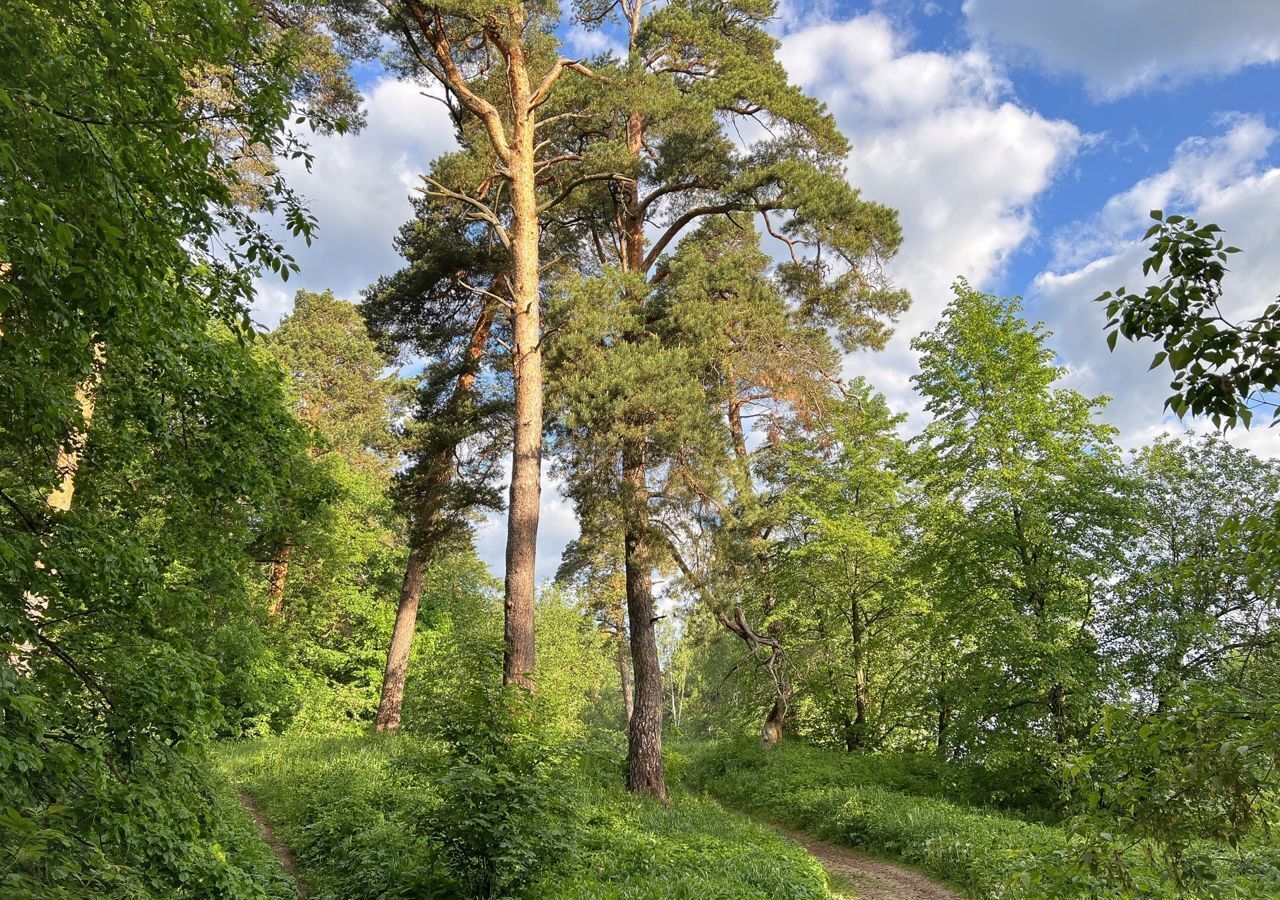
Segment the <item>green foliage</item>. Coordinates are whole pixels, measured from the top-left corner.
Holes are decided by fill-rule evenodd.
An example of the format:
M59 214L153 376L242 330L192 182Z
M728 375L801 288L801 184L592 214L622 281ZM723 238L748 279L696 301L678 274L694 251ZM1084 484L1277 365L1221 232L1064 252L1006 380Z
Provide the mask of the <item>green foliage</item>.
M906 447L896 433L901 421L863 379L855 379L816 422L795 422L782 439L758 451L756 467L770 489L766 501L779 523L767 579L777 598L776 618L790 637L785 648L798 696L794 720L797 735L851 749L879 745L890 740L911 743L928 731L928 701L918 693L928 683L927 648L919 623L925 604L907 566L909 512L904 467Z
M75 900L92 897L138 900L215 897L242 900L288 900L297 894L227 785L208 774L208 758L200 755L151 761L135 767L130 781L117 783L106 779L77 794L64 794L67 804L47 807L38 819L9 811L0 817L0 896L8 900Z
M1023 856L1050 851L1064 839L1060 831L989 811L962 806L945 800L908 793L918 787L938 792L926 764L890 757L883 771L880 757L870 757L850 766L848 756L789 745L767 752L750 743L710 745L696 754L689 780L730 805L821 837L906 861L960 887L974 898L1008 896L1009 886L1029 864Z
M1107 304L1108 345L1113 349L1119 334L1132 341L1147 339L1160 342L1163 349L1154 356L1151 369L1167 361L1174 376L1170 386L1174 392L1164 404L1179 416L1208 415L1218 427L1248 426L1258 406L1275 406L1273 416L1280 415L1280 408L1266 397L1280 386L1277 363L1280 352L1280 303L1269 304L1258 317L1236 324L1223 317L1223 284L1229 256L1241 250L1224 245L1218 225L1201 225L1193 219L1153 209L1151 215L1155 222L1146 233L1151 254L1143 263L1143 275L1164 273L1161 282L1150 285L1140 294L1121 289L1106 292L1096 299Z
M1126 691L1136 694L1137 706L1151 710L1178 700L1189 685L1227 678L1235 684L1268 662L1264 651L1276 644L1272 621L1276 600L1274 561L1259 551L1274 528L1271 518L1280 494L1280 465L1233 446L1219 436L1179 439L1161 438L1137 453L1129 470L1137 489L1141 533L1127 553L1112 565L1119 578L1103 600L1097 628Z
M1152 714L1122 707L1108 709L1095 729L1090 748L1063 764L1064 776L1077 798L1080 813L1071 821L1070 842L1047 873L1059 883L1087 884L1098 890L1097 896L1268 897L1280 890L1280 855L1271 836L1280 815L1280 798L1275 790L1274 771L1280 756L1280 706L1255 701L1222 685L1199 688Z
M31 636L29 649L16 648L25 670L15 680L18 729L4 732L4 806L14 833L38 831L49 850L34 869L25 854L19 871L51 891L78 883L115 891L132 879L163 896L201 896L210 879L225 879L227 897L257 895L235 884L235 863L202 848L208 795L198 781L203 745L226 716L236 721L256 694L242 685L261 653L252 585L257 568L247 551L290 486L277 476L305 446L305 438L284 407L280 381L273 368L259 366L242 343L226 334L199 334L136 356L123 344L113 353L96 387L92 437L76 471L75 503L52 520L39 545L38 561L5 572L20 599L24 587L41 600L41 616L16 633ZM201 875L190 875L185 867L203 859ZM152 377L165 385L164 392L152 390ZM219 860L229 874L216 875Z
M935 611L936 686L942 746L974 753L995 750L1011 738L1033 756L1046 757L1079 736L1101 686L1095 639L1090 626L1096 602L1132 527L1129 487L1121 473L1113 429L1094 420L1104 402L1054 385L1063 371L1053 364L1044 330L1021 319L1018 302L976 292L961 282L938 327L912 342L921 353L921 373L914 379L933 418L917 441L916 463L927 503L917 559Z
M305 151L284 127L303 88L298 47L269 29L257 5L236 2L94 3L73 5L17 0L0 15L0 577L0 681L5 684L4 724L0 731L0 855L8 896L261 897L267 889L219 848L212 794L200 775L204 745L226 713L239 717L238 677L261 661L251 586L256 570L251 553L293 491L287 475L304 453L306 437L286 410L278 373L249 351L246 308L253 277L265 267L287 275L293 263L266 230L270 215L253 217L240 205L250 173L236 162L249 145L301 157ZM266 174L260 206L297 235L308 236L314 224L278 175Z
M253 794L299 862L313 897L337 900L389 897L509 896L593 900L620 898L777 898L817 900L826 896L824 875L814 861L796 847L702 799L677 798L670 809L625 795L615 777L622 760L605 751L606 771L574 766L560 770L553 790L511 778L514 773L504 768L482 772L469 766L465 781L458 778L459 765L440 744L407 736L368 739L279 738L227 747L220 758L227 773ZM485 829L496 826L483 846L490 865L485 878L478 878L476 849ZM492 818L498 809L486 801L499 796L518 805L500 811L505 821ZM534 807L553 803L555 815L540 819ZM512 827L520 819L541 829L534 835ZM499 861L514 868L501 871L491 867Z

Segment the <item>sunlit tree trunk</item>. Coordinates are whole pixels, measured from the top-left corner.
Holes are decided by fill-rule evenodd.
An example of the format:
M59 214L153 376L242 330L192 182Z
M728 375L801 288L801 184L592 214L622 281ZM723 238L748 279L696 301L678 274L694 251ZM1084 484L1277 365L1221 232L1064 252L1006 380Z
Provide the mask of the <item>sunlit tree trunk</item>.
M504 616L504 683L534 690L535 656L534 611L537 537L540 509L543 396L539 280L539 234L536 192L533 116L531 110L515 123L510 169L512 216L511 243L512 270L514 405L513 452L508 514ZM509 81L512 86L513 108L524 110L529 106L527 83L516 67L524 65L522 56L513 54Z
M412 645L426 564L426 551L414 546L410 551L400 593L396 619L384 674L380 702L375 725L377 732L397 732L400 723L408 661Z

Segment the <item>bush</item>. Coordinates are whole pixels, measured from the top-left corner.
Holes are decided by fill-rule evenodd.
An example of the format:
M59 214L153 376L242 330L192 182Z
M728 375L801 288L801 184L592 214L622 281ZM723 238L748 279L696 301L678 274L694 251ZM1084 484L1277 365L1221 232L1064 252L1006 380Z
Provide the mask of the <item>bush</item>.
M78 900L92 898L120 900L205 900L295 900L297 894L228 784L209 774L204 753L165 761L139 760L127 777L105 779L92 789L68 795L65 804L0 808L0 900Z

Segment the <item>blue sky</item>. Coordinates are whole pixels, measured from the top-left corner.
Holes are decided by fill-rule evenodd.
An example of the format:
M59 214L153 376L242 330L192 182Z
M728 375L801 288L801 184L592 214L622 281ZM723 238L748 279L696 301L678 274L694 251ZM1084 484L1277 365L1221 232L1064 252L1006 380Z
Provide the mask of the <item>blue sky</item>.
M1183 425L1162 413L1169 372L1146 372L1153 348L1122 345L1113 355L1105 348L1102 310L1090 300L1104 289L1138 285L1147 210L1156 205L1220 223L1243 249L1227 284L1232 309L1246 316L1280 291L1280 0L909 0L837 5L805 0L781 3L776 27L782 60L795 81L826 102L854 146L848 161L849 179L869 196L899 208L905 243L889 271L914 297L886 351L849 357L846 373L866 375L918 428L921 404L909 385L916 364L908 339L935 324L957 275L986 290L1025 296L1028 316L1046 321L1072 388L1114 398L1106 413L1129 448ZM269 326L288 310L294 287L327 288L355 300L360 289L398 264L390 240L409 212L408 197L432 157L454 146L444 107L374 68L360 72L370 123L361 134L315 140L315 172L291 172L321 222L316 246L295 249L303 271L287 285L262 280L256 318ZM564 542L576 532L572 511L551 485L545 499L539 574L552 573ZM480 530L480 553L495 566L501 560L503 523L495 519ZM1232 438L1266 455L1280 455L1276 431L1261 428ZM565 33L570 54L585 54L608 37Z

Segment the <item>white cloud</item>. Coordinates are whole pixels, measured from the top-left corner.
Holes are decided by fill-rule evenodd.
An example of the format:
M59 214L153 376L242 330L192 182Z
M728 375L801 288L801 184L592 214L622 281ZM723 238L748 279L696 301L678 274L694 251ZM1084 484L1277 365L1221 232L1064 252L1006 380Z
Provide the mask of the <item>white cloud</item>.
M1093 218L1066 227L1058 237L1055 265L1034 279L1031 315L1041 318L1055 331L1054 345L1070 367L1069 383L1086 394L1107 394L1113 397L1105 417L1121 428L1123 441L1131 446L1167 429L1180 430L1183 425L1162 410L1171 375L1167 366L1147 371L1157 346L1150 343L1132 344L1121 339L1114 354L1108 352L1104 338L1105 309L1091 300L1102 292L1123 286L1133 290L1142 284L1141 263L1148 253L1141 239L1152 207L1191 215L1203 223L1213 222L1224 228L1230 241L1246 251L1231 258L1232 271L1225 281L1224 310L1231 319L1254 315L1280 291L1280 258L1267 251L1280 243L1280 169L1267 165L1267 151L1280 135L1259 117L1232 116L1224 119L1218 136L1188 139L1177 149L1166 168L1111 198ZM1280 456L1280 434L1263 426L1250 432L1234 431L1232 440L1257 452Z
M293 292L299 287L315 290L331 289L340 296L355 300L359 291L377 278L403 265L391 244L398 227L411 215L409 198L433 157L456 147L452 123L443 104L424 95L423 86L387 78L376 83L365 97L368 125L358 134L315 136L309 144L315 161L309 173L301 160L286 160L281 166L291 185L306 198L308 207L319 223L318 233L310 248L298 239L285 242L302 269L285 284L273 276L258 280L254 319L270 326L291 309Z
M551 473L549 464L544 463L542 471L542 486L538 540L535 570L537 581L541 583L553 578L559 565L561 554L567 544L579 535L580 531L573 505L564 495L562 482ZM505 555L507 519L505 511L486 518L476 531L476 548L480 557L497 577L501 578L505 570ZM508 481L510 469L509 463L506 468Z
M1169 85L1197 76L1231 73L1249 65L1280 62L1280 4L1273 0L1073 0L1069 2L1029 2L1025 0L965 0L963 9L973 36L1028 53L1050 70L1080 73L1096 94L1112 98L1148 87Z
M599 28L587 29L578 24L570 28L565 36L565 44L571 55L581 58L587 58L609 53L625 59L627 51L624 36L616 33L614 29Z
M794 80L826 102L854 146L848 160L849 179L866 197L898 208L904 232L903 248L889 268L896 281L910 290L914 300L889 347L882 353L855 355L846 368L865 375L900 409L918 413L920 403L908 384L917 363L907 344L912 336L935 323L951 295L950 284L961 275L979 287L997 276L1010 255L1034 235L1033 204L1088 138L1070 121L1050 120L1018 104L1001 69L987 54L973 49L952 53L912 51L887 18L872 14L795 31L784 38L780 56Z

